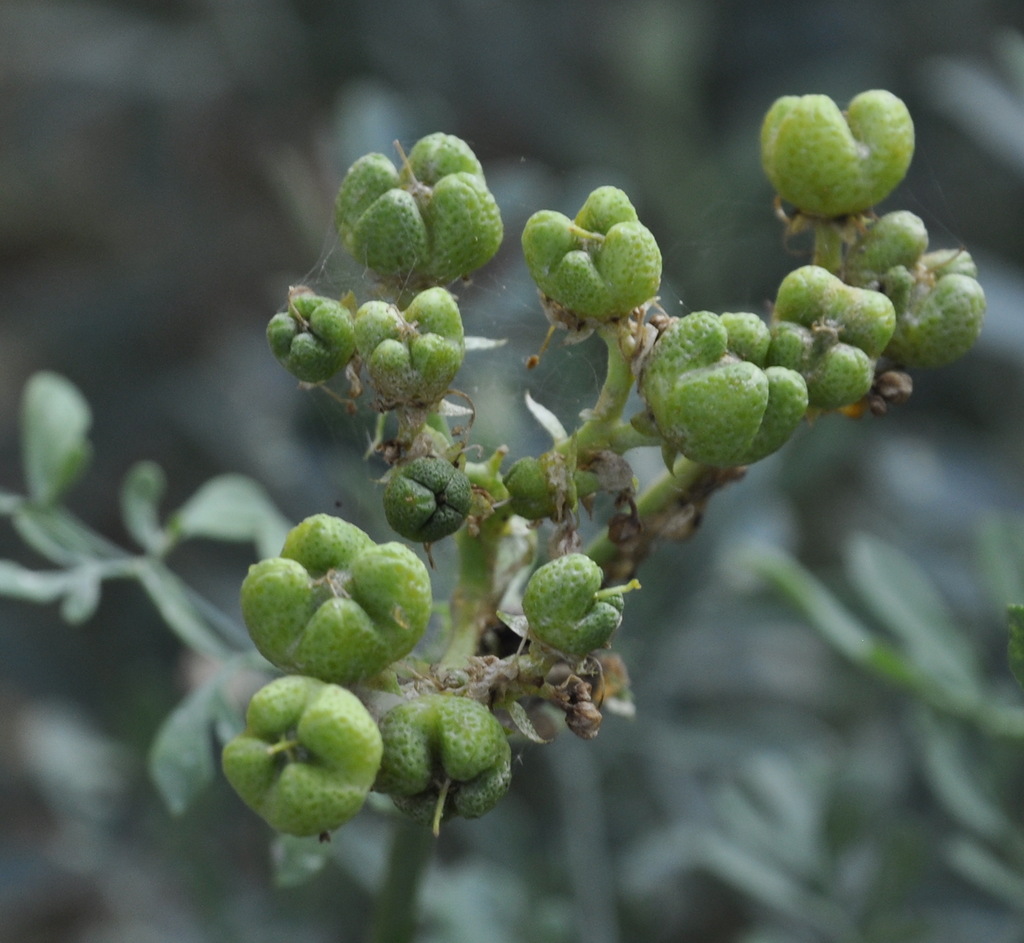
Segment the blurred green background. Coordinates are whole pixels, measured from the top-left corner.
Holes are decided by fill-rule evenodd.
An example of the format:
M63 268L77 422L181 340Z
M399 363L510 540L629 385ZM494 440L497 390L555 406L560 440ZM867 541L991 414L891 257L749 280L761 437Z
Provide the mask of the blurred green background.
M635 682L637 719L607 718L599 740L523 749L511 796L484 821L454 824L442 837L424 892L423 940L556 941L1018 941L1024 939L1024 846L997 836L1021 826L1024 751L952 729L841 661L791 611L747 581L732 551L754 537L788 548L826 579L838 575L851 535L865 531L898 545L934 579L995 685L1012 698L999 596L982 550L993 522L1019 527L1024 490L1024 5L980 0L841 3L743 0L189 0L5 0L0 18L0 487L19 490L17 415L21 386L39 368L65 373L94 406L96 459L70 505L103 533L122 542L117 483L135 460L153 458L168 471L171 508L213 474L236 470L260 480L291 519L331 508L383 536L378 494L367 484L384 466L361 461L372 419L297 389L268 353L262 331L293 283L334 291L365 288L364 275L341 260L330 223L334 191L352 159L442 129L467 139L483 162L510 235L504 251L463 290L468 333L510 338L509 348L476 355L463 385L479 406L476 440L522 453L544 445L520 403L523 385L568 423L595 394L601 356L588 345L550 352L533 375L522 368L546 330L516 248L523 221L539 207L572 213L595 184L624 187L664 250L666 310L764 310L780 279L804 258L805 243L785 245L757 159L760 118L777 95L824 91L843 103L863 88L886 87L909 103L918 134L912 173L884 208L908 208L926 220L935 247L966 245L977 259L991 309L979 346L955 366L919 375L912 401L881 420L826 419L714 500L698 538L650 560L619 641ZM335 836L332 866L301 888L275 887L266 830L220 783L181 819L166 812L145 774L145 753L157 725L203 669L180 650L135 587L111 586L91 623L70 629L51 611L0 602L0 739L0 927L9 942L360 940L389 843L390 819L368 812ZM250 549L197 544L171 559L178 572L233 614ZM981 868L965 841L982 834L1005 869ZM38 566L5 529L0 554Z

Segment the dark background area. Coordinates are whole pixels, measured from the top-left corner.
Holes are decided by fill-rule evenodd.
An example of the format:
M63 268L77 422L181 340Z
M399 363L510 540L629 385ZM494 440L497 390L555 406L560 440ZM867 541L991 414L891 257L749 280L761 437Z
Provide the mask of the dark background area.
M918 212L937 246L968 246L991 304L983 340L963 362L919 377L912 401L883 420L824 420L715 501L702 534L650 562L620 641L637 689L637 720L608 719L598 741L525 749L511 796L486 820L451 827L426 887L424 940L616 941L1021 940L1024 900L969 880L949 862L948 841L960 823L936 797L915 742L921 720L904 700L846 667L773 598L745 587L728 553L753 534L788 546L820 574L833 575L851 532L864 530L893 541L934 575L998 683L1009 685L1000 614L979 588L971 553L979 525L1024 510L1024 6L978 0L852 3L568 0L68 2L6 0L0 7L0 488L20 490L17 408L24 381L39 368L66 374L93 405L96 459L69 504L100 531L119 542L118 482L137 459L156 459L168 473L170 509L212 475L233 470L260 480L290 519L334 508L372 532L383 524L373 485L384 466L361 461L373 419L296 388L268 353L262 331L292 284L365 292L364 275L343 261L331 230L332 199L345 169L357 156L444 129L474 146L504 213L508 244L463 292L468 333L510 338L510 347L472 357L465 380L481 412L476 439L521 453L545 446L521 405L524 385L568 423L594 396L600 354L586 345L548 354L535 375L521 367L546 331L518 254L517 237L528 214L545 206L572 214L591 187L611 182L627 190L664 251L666 310L765 310L783 274L803 260L804 243L785 244L757 158L760 118L777 95L825 92L843 103L864 88L887 87L906 101L916 122L917 152L909 177L884 206ZM145 752L155 729L197 671L134 587L112 585L92 622L68 628L52 610L0 604L0 730L10 762L0 774L0 922L12 943L360 939L389 837L389 820L369 811L336 836L333 866L300 890L273 887L265 831L221 783L181 820L166 812L144 774ZM757 843L738 797L749 788L776 813L805 897L793 899L740 859L706 852L707 834ZM174 567L232 614L250 549L200 544L177 552ZM980 758L986 780L1019 825L1022 755L1006 748ZM0 554L38 565L5 529Z

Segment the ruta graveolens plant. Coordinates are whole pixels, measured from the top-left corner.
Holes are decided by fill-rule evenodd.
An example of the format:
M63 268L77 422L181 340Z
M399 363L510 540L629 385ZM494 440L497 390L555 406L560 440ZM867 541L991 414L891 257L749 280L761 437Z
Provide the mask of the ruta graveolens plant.
M603 343L608 358L604 383L572 432L527 395L526 406L554 440L543 454L518 454L514 442L486 454L471 442L474 407L455 387L468 345L458 295L504 241L502 218L479 161L465 142L448 134L429 134L396 160L374 153L354 162L341 183L334 212L340 243L375 279L372 297L328 297L298 285L266 328L270 352L305 387L320 387L378 413L376 455L387 466L379 492L392 540L326 512L286 526L254 484L231 476L217 479L161 524L156 508L163 480L151 464L133 470L124 491L125 520L143 555L113 549L59 507L59 497L85 464L88 411L74 390L54 375L40 375L28 386L24 416L28 497L3 495L3 506L25 539L64 569L44 574L5 564L2 590L38 601L63 599L64 615L79 620L93 611L99 580L115 575L139 578L183 640L222 665L215 678L188 698L161 730L153 751L153 774L173 806L182 809L213 773L206 751L193 749L215 720L224 737L222 771L243 801L280 833L323 837L356 815L371 792L390 797L398 811L437 830L449 819L487 814L510 788L513 743L551 739L559 716L579 738L595 738L605 709L630 712L628 671L611 647L642 562L660 541L690 536L709 497L823 414L881 415L911 395L910 369L940 366L964 355L981 329L986 301L967 251L931 249L922 220L905 210L877 216L873 209L904 178L914 147L913 124L901 100L873 90L855 98L845 113L823 95L782 98L766 114L761 139L762 160L788 233L813 232L813 258L783 277L768 320L752 312L697 312L674 318L658 306L662 253L625 192L607 185L592 192L572 218L550 209L533 214L518 237L551 333ZM162 561L173 545L196 536L255 540L261 554L240 586L246 638L177 581ZM457 560L455 587L447 601L433 597L432 546L453 541ZM243 722L226 682L242 666L276 676L253 695ZM659 479L640 484L628 461L631 450L659 448L666 468ZM611 508L597 538L583 545L580 516Z

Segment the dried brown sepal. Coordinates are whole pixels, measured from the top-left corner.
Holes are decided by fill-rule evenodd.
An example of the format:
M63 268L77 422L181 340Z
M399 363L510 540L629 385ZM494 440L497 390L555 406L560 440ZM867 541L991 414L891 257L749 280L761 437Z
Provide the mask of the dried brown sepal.
M615 544L615 556L599 560L605 575L605 585L627 582L635 576L641 564L650 554L658 542L667 540L680 541L690 538L699 527L708 502L714 493L732 482L740 480L746 474L746 466L722 467L706 466L699 477L679 493L677 500L668 504L657 512L639 518L641 525L632 537Z
M565 712L566 725L571 732L582 739L591 740L598 735L602 720L601 712L593 700L591 683L568 670L568 666L563 667L560 672L557 665L549 676L549 681L553 681L565 673L565 678L551 687L549 700ZM599 679L602 666L593 659L587 659L585 669L593 665Z

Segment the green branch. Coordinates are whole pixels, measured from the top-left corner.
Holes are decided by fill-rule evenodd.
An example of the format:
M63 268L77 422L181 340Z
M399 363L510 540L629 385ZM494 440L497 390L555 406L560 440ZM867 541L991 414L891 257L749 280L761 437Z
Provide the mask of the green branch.
M411 822L396 819L384 883L377 894L369 943L411 943L416 937L419 888L432 860L435 841L431 831Z

